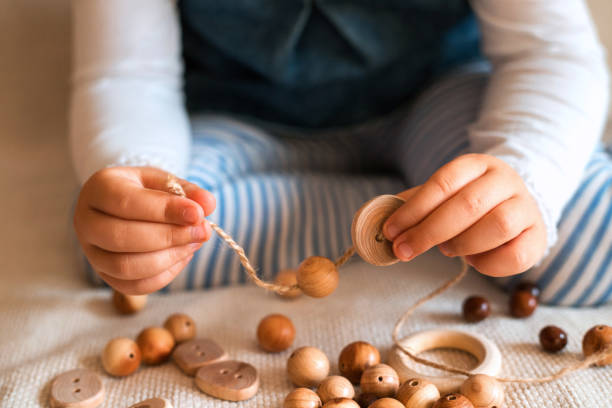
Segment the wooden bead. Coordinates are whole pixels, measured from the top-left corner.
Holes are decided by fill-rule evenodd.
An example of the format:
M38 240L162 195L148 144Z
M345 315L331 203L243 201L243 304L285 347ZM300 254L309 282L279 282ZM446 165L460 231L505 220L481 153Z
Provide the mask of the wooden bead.
M368 407L371 408L406 408L404 407L406 406L396 399L386 397L377 400L372 404Z
M529 281L523 281L518 284L514 290L515 291L520 291L522 290L530 292L537 299L539 299L541 292L540 288L534 283Z
M605 325L597 325L592 328L584 335L582 345L583 353L585 357L600 351L607 347L612 347L612 327ZM594 364L598 366L603 366L612 364L612 352Z
M210 339L202 338L200 339L192 339L177 346L172 353L172 358L179 368L187 375L193 376L200 367L228 359L227 354L217 343Z
M126 376L131 374L137 370L141 362L141 352L137 344L132 339L126 338L115 338L108 342L103 351L101 360L104 370L109 374L115 376Z
M102 381L97 374L90 370L84 369L75 369L61 374L54 379L51 385L49 400L51 408L95 408L102 404L104 400L104 389Z
M305 259L299 266L297 273L297 282L302 292L307 295L312 297L319 298L330 295L336 288L338 284L339 278L337 269L334 263L330 259L317 256L312 256Z
M510 312L513 317L522 318L532 315L536 308L538 303L536 297L527 291L516 291L511 295L510 302Z
M112 303L117 311L122 314L132 314L137 312L144 308L146 304L147 300L147 295L125 295L119 292L114 290L113 293Z
M310 389L301 387L302 388L297 388L287 395L285 399L283 404L283 408L319 408L322 406L322 402L318 394L311 390Z
M399 388L396 397L399 401L403 403L406 408L429 408L440 398L440 394L436 386L429 381L417 378L406 380Z
M336 398L338 399L333 399L329 401L323 405L323 408L360 408L356 401L346 398Z
M368 393L361 393L356 400L360 407L363 408L367 408L379 398L374 394Z
M378 364L368 368L363 372L360 383L362 392L371 393L376 395L379 397L390 397L395 396L399 386L399 377L395 370L391 367L385 364Z
M260 322L257 329L257 339L260 347L269 352L279 352L288 349L293 343L295 336L295 329L290 319L284 315L278 314L272 314L263 318Z
M448 394L439 399L433 406L432 408L475 408L473 404L464 396L460 394L456 393L451 393L453 394Z
M502 408L504 401L504 393L503 386L494 378L490 376L482 374L475 374L464 381L459 392L468 399L472 403L475 408Z
M367 368L376 365L380 363L380 354L377 348L367 342L357 341L350 344L344 347L340 354L338 366L341 374L355 384L359 384L363 371Z
M274 282L279 285L292 286L297 284L297 272L292 269L287 269L279 272ZM287 299L294 299L300 296L302 292L299 288L295 288L281 294L276 293L281 297Z
M545 327L540 331L539 336L539 340L542 347L545 351L552 352L557 352L563 349L566 345L568 340L566 332L556 326L550 325Z
M145 364L154 365L159 364L166 360L174 348L175 342L171 333L166 329L159 327L150 327L143 330L137 337L136 342L141 350L142 360Z
M201 367L196 373L195 380L196 386L203 392L213 397L224 400L231 401L241 401L249 399L257 393L259 386L259 379L258 374L255 368L249 364L238 361L223 361Z
M167 400L163 398L152 398L140 402L133 405L128 408L173 408L171 403Z
M464 302L462 306L463 316L465 321L472 323L479 322L483 320L489 316L491 312L489 303L487 299L483 297L477 296L472 296L467 298Z
M164 324L164 328L168 330L172 335L176 343L181 343L185 341L190 340L194 338L196 334L196 327L195 323L192 318L185 314L174 314L168 317Z
M322 380L317 389L317 393L323 403L335 398L352 398L356 395L353 386L349 380L341 376L329 376Z
M302 347L295 350L288 359L287 366L288 377L292 383L299 387L315 387L319 385L322 380L328 376L330 367L329 361L324 352L314 347Z

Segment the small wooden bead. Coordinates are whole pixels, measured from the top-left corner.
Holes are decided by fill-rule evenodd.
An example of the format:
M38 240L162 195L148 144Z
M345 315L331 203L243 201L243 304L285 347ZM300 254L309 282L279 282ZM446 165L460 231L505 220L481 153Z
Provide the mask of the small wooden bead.
M483 297L477 296L471 296L466 299L463 304L462 308L464 320L471 323L479 322L483 320L489 316L491 312L489 303L487 299Z
M587 357L602 350L607 347L612 347L612 327L605 325L597 325L592 328L584 335L582 345L584 357ZM605 356L594 364L598 366L603 366L612 364L612 353Z
M278 314L272 314L263 318L260 322L257 329L257 339L260 347L269 352L279 352L288 349L293 343L295 336L295 329L290 319L284 315Z
M403 404L399 401L395 399L387 397L385 397L377 400L368 407L371 408L405 408L405 405Z
M399 377L395 370L391 367L385 364L378 364L368 368L363 372L360 383L362 392L371 393L376 395L379 397L390 397L395 396L399 386Z
M530 292L537 299L539 299L541 292L540 288L534 283L529 281L523 281L518 284L514 290L515 291L519 291L524 290Z
M312 256L305 259L299 266L297 273L297 281L299 286L303 293L311 297L320 298L330 295L337 287L339 279L338 271L334 263L327 258L316 256Z
M283 404L283 408L319 408L322 406L322 402L318 394L311 390L310 389L301 387L302 388L297 388L287 395L285 399Z
M114 290L113 295L112 301L114 306L119 313L124 314L132 314L137 312L144 308L146 304L147 300L147 295L125 295L119 292Z
M417 378L413 378L408 380L402 384L398 390L396 397L399 401L403 403L406 408L429 408L440 398L440 394L436 386L429 381Z
M556 326L550 325L545 327L540 331L539 336L540 343L542 347L545 351L552 352L557 352L563 349L566 345L568 340L566 332Z
M333 399L329 401L323 405L323 408L360 408L356 401L346 398L336 398L338 399Z
M59 375L52 382L50 389L49 401L51 408L94 408L100 406L104 400L104 389L103 384L99 376L93 371L86 369L74 369Z
M532 315L536 308L538 304L536 297L527 291L516 291L511 295L510 302L510 312L512 316L519 318L523 318Z
M109 374L115 376L126 376L131 374L137 370L141 362L141 352L137 344L132 339L126 338L116 338L109 341L105 347L102 354L102 364L105 371Z
M164 328L168 330L172 335L176 343L181 343L185 341L190 340L194 338L196 334L196 327L195 323L192 318L185 314L174 314L168 317L164 324Z
M341 376L330 376L322 380L317 389L317 393L323 403L335 398L352 398L356 395L353 386L349 380Z
M377 348L367 342L357 341L350 344L344 347L340 354L338 366L341 374L355 384L359 384L363 371L367 368L376 365L380 363L380 354Z
M319 385L322 380L328 376L330 367L329 361L324 352L314 347L302 347L297 349L292 353L287 362L287 370L290 381L298 387L315 387Z
M136 340L142 354L142 360L145 364L154 365L159 364L166 360L171 353L175 343L173 336L168 330L160 327L150 327L143 330L138 336Z
M356 400L361 408L367 408L379 398L374 394L368 393L361 393Z
M504 393L503 386L494 378L490 376L482 374L476 374L465 380L461 387L460 392L472 403L475 408L502 408L504 401Z
M275 280L276 285L292 286L297 284L297 273L294 269L282 270L284 271L279 272ZM294 299L300 296L302 292L299 288L295 288L283 293L278 295L283 298L288 299Z
M439 399L433 406L432 408L475 408L473 404L464 396L458 393L451 393L453 394L448 394Z

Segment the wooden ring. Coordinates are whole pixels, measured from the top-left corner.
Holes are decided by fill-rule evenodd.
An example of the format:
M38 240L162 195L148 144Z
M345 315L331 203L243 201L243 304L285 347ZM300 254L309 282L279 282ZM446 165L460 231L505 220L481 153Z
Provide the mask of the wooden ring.
M400 197L393 195L382 195L374 198L367 202L355 213L352 224L351 232L353 243L357 253L368 263L379 266L387 266L399 261L393 252L392 243L385 238L382 233L382 228L385 222L393 212L394 212L406 202Z
M399 343L416 355L425 351L442 348L456 349L471 353L480 363L473 369L469 371L473 374L484 374L494 377L500 373L502 361L502 357L498 347L487 338L479 334L453 330L445 330L440 329L419 332L403 339ZM458 391L466 377L456 375L442 376L429 376L421 374L409 367L409 363L415 364L396 344L391 351L389 358L389 364L397 371L401 383L411 378L421 378L435 384L442 395Z

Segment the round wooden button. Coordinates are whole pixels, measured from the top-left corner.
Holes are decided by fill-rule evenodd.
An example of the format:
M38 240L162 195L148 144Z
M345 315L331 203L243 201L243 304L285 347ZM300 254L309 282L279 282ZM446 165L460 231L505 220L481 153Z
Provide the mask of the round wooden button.
M169 331L172 335L174 339L177 344L194 338L196 334L196 326L194 320L190 316L181 313L177 313L172 315L168 317L164 324L164 328Z
M215 342L210 339L202 338L200 339L194 339L183 343L177 346L172 354L172 358L179 368L187 375L193 376L200 367L225 360L227 356L226 352Z
M168 400L161 398L152 398L140 402L133 405L128 408L173 408L171 404Z
M213 397L224 400L233 401L241 401L249 399L255 395L258 390L259 384L259 379L258 374L255 368L249 364L238 361L224 361L201 367L196 373L195 382L198 388L203 392Z
M76 369L61 374L52 381L50 393L50 404L52 408L89 408L98 407L104 401L104 390L102 382L99 376L92 371L87 369Z
M374 265L384 266L393 264L399 261L393 252L392 243L385 238L382 232L382 228L385 222L393 212L403 205L405 201L400 197L393 195L382 195L372 199L363 205L355 214L353 219L351 231L353 243L358 254L367 262Z

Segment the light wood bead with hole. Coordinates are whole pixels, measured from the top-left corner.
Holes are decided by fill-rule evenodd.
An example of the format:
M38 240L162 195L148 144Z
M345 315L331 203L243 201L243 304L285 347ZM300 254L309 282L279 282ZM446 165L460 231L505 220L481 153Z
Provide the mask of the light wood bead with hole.
M159 327L150 327L145 329L138 335L136 342L141 350L142 360L145 364L154 365L159 364L165 361L171 353L174 347L175 343L173 336L167 329Z
M138 369L141 362L141 352L137 344L132 339L126 338L115 338L108 342L103 351L101 359L104 370L111 375L120 377L130 375Z
M112 302L115 308L119 313L124 314L133 314L143 309L146 304L147 300L147 295L125 295L115 290L113 290Z
M384 397L373 402L368 408L405 408L404 404L403 404L399 401L397 399L386 397Z
M418 378L414 378L406 381L399 387L396 397L399 401L403 403L406 408L431 408L436 401L440 398L440 394L436 386L429 381Z
M287 270L280 271L276 277L275 282L277 285L292 286L297 284L297 271L293 269L287 269ZM288 299L294 299L301 296L302 292L299 288L295 288L283 293L277 293L277 295L283 298Z
M293 324L289 318L281 314L272 314L263 318L260 322L257 329L257 339L260 347L269 352L279 352L288 349L293 343L295 336L295 329Z
M335 290L338 284L339 278L338 272L334 262L327 258L316 256L312 256L307 258L299 265L296 278L297 278L298 285L303 293L311 297L319 298L328 296Z
M319 408L322 406L322 402L318 394L310 389L301 387L295 389L287 395L283 403L283 408Z
M501 408L503 405L505 396L503 386L494 378L490 376L482 374L475 374L464 381L459 392L467 398L468 398L475 408Z
M176 343L181 343L185 341L190 340L194 338L196 334L196 327L195 323L192 318L185 314L179 313L172 315L168 317L164 324L164 328L169 331L172 335Z
M359 384L363 371L367 368L376 365L380 363L380 354L377 348L367 342L357 341L345 346L341 352L339 358L338 365L340 373L354 384Z
M287 371L290 381L295 385L299 387L315 387L319 385L322 380L328 376L330 367L329 361L324 352L314 347L307 346L296 349L291 355L287 362Z
M399 386L399 377L395 370L391 367L385 364L378 364L368 368L363 372L360 383L361 391L365 393L369 393L377 395L379 397L391 397L395 396Z
M584 334L582 345L583 353L585 357L600 351L607 347L612 347L612 327L605 325L598 325L593 327ZM607 355L609 356L604 357L594 364L598 366L604 366L612 364L612 354Z
M457 393L452 393L444 396L439 399L433 406L433 408L474 408L474 406L469 399L467 399L464 395Z
M337 398L329 401L323 405L323 408L360 408L356 401L352 399L344 398Z
M340 376L329 376L322 380L317 389L317 393L323 403L335 398L354 398L355 394L354 388L350 381L344 377Z

